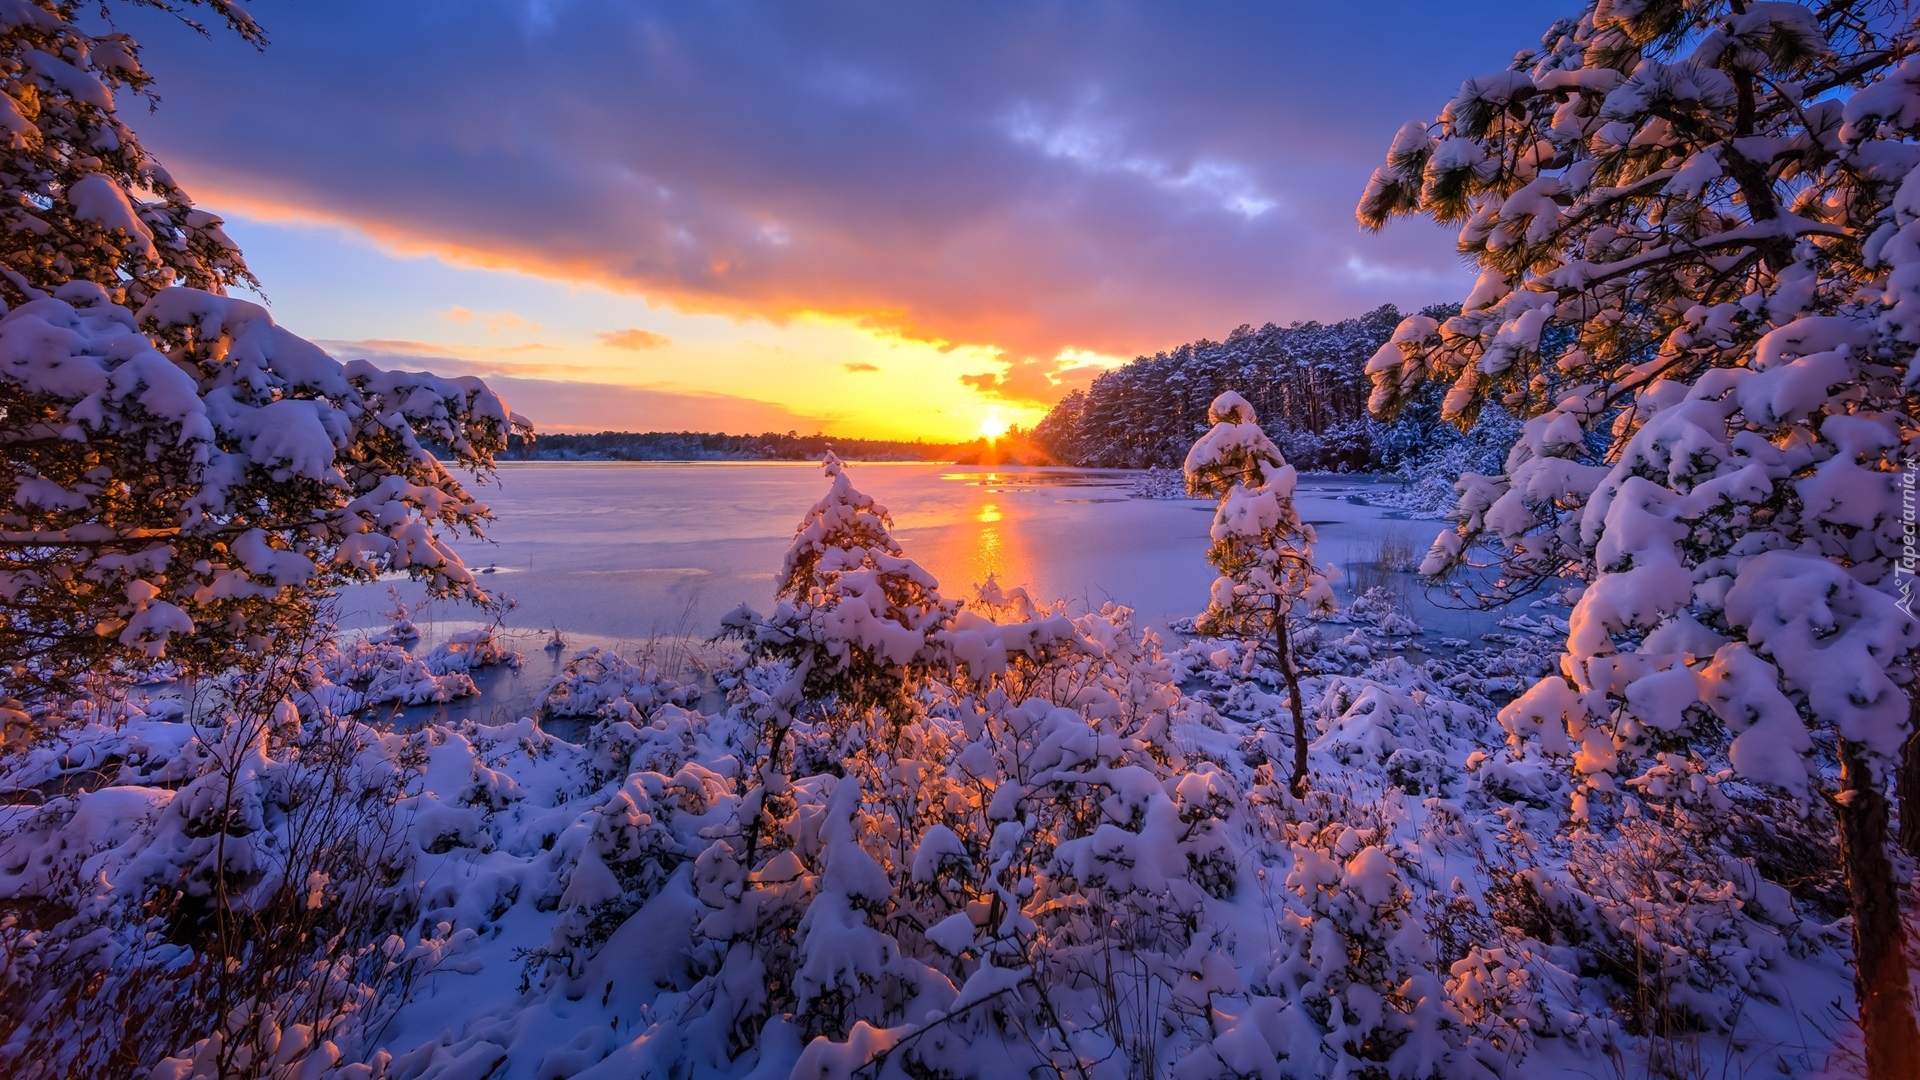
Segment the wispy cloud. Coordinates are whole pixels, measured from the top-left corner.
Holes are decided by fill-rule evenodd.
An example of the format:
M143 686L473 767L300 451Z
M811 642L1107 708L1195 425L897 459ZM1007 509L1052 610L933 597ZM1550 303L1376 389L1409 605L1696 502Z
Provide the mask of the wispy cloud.
M881 369L876 365L866 362L849 362L842 365L845 371L852 373L864 373L877 372Z
M504 311L485 314L478 314L464 306L454 305L440 313L442 319L460 325L480 325L488 335L498 335L504 332L524 331L537 332L541 329L541 324L526 319L513 311Z
M512 345L479 345L426 341L410 339L369 338L365 339L324 339L316 342L333 353L364 351L410 355L491 356L510 356L536 352L559 351L559 346L541 342L531 342Z
M1010 111L1004 123L1010 138L1016 143L1033 147L1048 157L1068 161L1087 171L1131 175L1160 190L1193 193L1209 204L1248 219L1257 218L1278 206L1280 201L1260 188L1244 164L1218 159L1195 159L1180 165L1126 145L1122 127L1115 121L1098 119L1090 102L1065 119L1048 120L1033 103L1021 102Z

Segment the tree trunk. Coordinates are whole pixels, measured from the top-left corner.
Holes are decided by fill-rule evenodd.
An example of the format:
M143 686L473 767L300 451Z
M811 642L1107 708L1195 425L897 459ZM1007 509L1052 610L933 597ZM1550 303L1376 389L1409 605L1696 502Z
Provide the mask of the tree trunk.
M1305 716L1297 669L1290 649L1287 614L1284 609L1276 609L1275 614L1275 641L1278 666L1289 693L1289 705L1293 715L1294 761L1291 788L1296 797L1303 796L1307 788L1308 768L1308 742Z
M1911 733L1903 749L1896 785L1896 792L1899 805L1898 828L1898 841L1901 849L1910 856L1920 860L1920 680L1908 689L1910 697Z
M1841 763L1841 791L1835 805L1841 833L1841 853L1853 908L1852 943L1856 961L1855 980L1865 1051L1867 1080L1920 1080L1920 1025L1916 1021L1910 983L1906 934L1901 911L1900 890L1888 851L1889 807L1857 747L1843 738L1839 744Z

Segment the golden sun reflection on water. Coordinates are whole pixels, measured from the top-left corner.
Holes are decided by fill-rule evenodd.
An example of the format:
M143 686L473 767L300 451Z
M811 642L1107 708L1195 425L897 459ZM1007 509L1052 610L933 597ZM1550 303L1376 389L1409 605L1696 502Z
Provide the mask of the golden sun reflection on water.
M990 574L1003 588L1044 586L1033 579L1037 553L1032 550L1035 491L1017 475L1003 472L983 473L946 473L939 478L955 485L947 490L955 499L945 504L941 524L916 535L906 548L939 579L944 594L952 598L970 598L976 585L984 584Z
M982 501L973 515L977 528L970 560L973 579L969 584L983 584L990 574L1005 585L1009 574L1020 569L1010 543L1010 522L999 501Z

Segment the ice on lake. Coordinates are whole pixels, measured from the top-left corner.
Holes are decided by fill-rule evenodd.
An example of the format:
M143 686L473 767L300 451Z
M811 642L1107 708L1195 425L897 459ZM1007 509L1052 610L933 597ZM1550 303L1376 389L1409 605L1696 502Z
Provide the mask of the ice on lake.
M518 601L506 622L525 661L520 671L480 679L484 698L455 706L454 712L485 716L529 710L565 656L582 645L612 646L628 656L706 638L725 613L743 602L764 610L771 603L776 572L797 521L828 487L817 465L804 463L540 463L505 463L491 482L472 489L496 514L486 540L456 545L486 586ZM965 598L991 573L1003 587L1024 586L1037 600L1064 599L1077 611L1112 601L1134 608L1138 621L1161 630L1204 607L1213 572L1205 560L1212 505L1200 501L1132 498L1129 472L1031 467L972 467L919 463L851 464L851 480L892 512L896 537L907 553L935 575L947 597ZM1317 557L1348 570L1349 582L1389 535L1423 552L1441 523L1405 520L1361 500L1381 483L1370 478L1306 477L1298 490L1301 516L1318 527ZM1436 609L1410 577L1403 593L1430 636L1476 637L1495 622L1490 614ZM348 631L382 626L388 583L345 589L339 612ZM466 605L439 601L416 609L426 648L448 633L473 626L478 614ZM542 650L555 627L569 641L564 655ZM408 602L422 601L417 585L397 583Z

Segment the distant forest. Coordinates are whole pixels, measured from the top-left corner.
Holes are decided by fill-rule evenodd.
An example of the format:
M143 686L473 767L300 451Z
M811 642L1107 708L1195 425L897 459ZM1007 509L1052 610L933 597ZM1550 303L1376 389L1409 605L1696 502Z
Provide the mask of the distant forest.
M986 447L984 440L956 443L830 437L822 434L802 435L792 432L739 435L693 432L603 432L591 434L543 433L530 443L515 435L502 458L510 460L707 461L738 460L818 460L830 449L842 459L872 461L978 461Z
M1298 322L1288 326L1238 327L1222 343L1202 339L1104 373L1086 390L1070 392L1031 432L1032 442L1061 464L1094 467L1179 467L1197 435L1207 429L1208 404L1224 390L1237 390L1254 405L1262 425L1292 463L1315 472L1389 470L1403 465L1410 453L1447 437L1437 426L1437 409L1411 409L1394 425L1378 423L1366 413L1370 385L1364 369L1369 358L1389 338L1402 315L1394 306L1383 306L1360 317L1332 323Z

